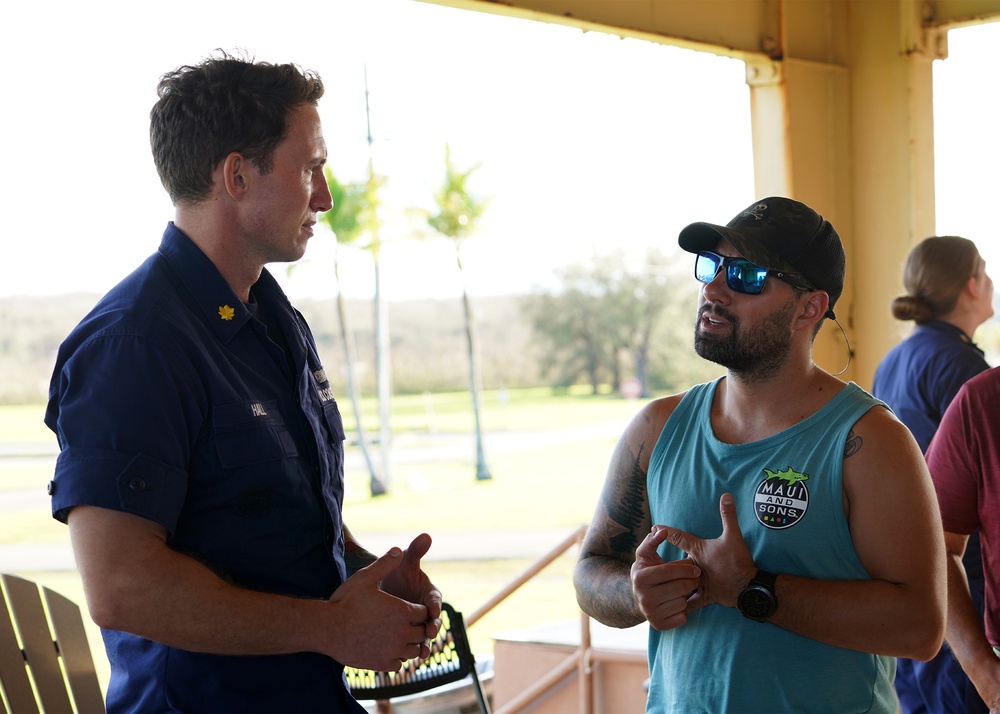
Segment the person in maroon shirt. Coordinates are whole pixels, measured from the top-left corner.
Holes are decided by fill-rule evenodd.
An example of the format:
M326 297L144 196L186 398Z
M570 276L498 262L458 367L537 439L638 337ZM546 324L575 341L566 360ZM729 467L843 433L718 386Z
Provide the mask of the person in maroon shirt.
M946 638L958 660L991 711L1000 710L1000 562L1000 406L1000 368L993 368L969 380L949 406L926 455L940 505L948 558L948 610ZM961 561L970 534L978 529L980 533L985 579L985 622L979 618L973 603Z

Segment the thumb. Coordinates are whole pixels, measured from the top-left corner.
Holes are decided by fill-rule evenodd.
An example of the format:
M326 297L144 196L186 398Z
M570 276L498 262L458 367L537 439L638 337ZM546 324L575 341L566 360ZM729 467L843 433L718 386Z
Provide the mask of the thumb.
M724 493L720 499L720 514L722 522L722 538L729 534L742 540L742 532L739 525L738 516L734 497L728 493Z
M366 580L370 580L375 587L398 568L402 561L402 551L397 547L392 547L382 556L364 568L355 573L351 579L353 580L360 577Z
M432 540L429 534L422 533L414 538L406 550L405 557L419 565L420 559L426 555L430 548Z

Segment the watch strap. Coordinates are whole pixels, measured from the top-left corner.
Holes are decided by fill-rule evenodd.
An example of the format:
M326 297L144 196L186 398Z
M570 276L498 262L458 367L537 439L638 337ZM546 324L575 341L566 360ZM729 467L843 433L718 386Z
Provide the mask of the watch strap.
M768 589L773 595L774 593L776 579L777 575L763 570L758 570L751 583L760 585Z

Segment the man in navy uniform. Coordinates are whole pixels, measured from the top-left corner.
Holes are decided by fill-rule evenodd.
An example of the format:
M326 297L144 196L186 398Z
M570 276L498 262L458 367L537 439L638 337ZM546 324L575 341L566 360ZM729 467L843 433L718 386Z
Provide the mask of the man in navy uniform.
M101 627L111 666L108 711L364 711L345 687L343 665L392 671L407 659L428 655L428 640L438 631L441 596L419 565L431 542L426 533L377 559L358 546L342 520L344 431L339 411L309 328L264 266L301 259L319 213L332 208L323 170L327 154L316 104L325 90L319 77L290 64L259 63L224 55L166 74L151 113L151 142L155 163L176 210L156 253L106 295L60 347L45 421L57 434L61 451L50 487L54 517L68 524L91 615Z

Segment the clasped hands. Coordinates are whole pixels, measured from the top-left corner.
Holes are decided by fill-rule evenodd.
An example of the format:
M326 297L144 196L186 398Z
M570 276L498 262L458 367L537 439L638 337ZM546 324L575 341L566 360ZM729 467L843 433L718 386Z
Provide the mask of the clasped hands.
M740 591L755 576L757 568L744 541L738 521L734 498L726 492L720 499L722 533L717 539L704 539L678 529L656 524L637 549L631 571L633 595L641 613L654 629L666 631L684 625L690 613L711 604L734 608ZM687 557L674 561L663 561L656 549L665 541L679 548Z
M380 671L395 671L409 659L426 659L430 654L430 641L436 637L441 626L441 594L421 568L420 561L431 545L431 537L422 533L414 539L406 550L394 547L381 557L346 580L331 596L330 601L341 609L346 640L338 644L347 652L338 658L343 664Z

